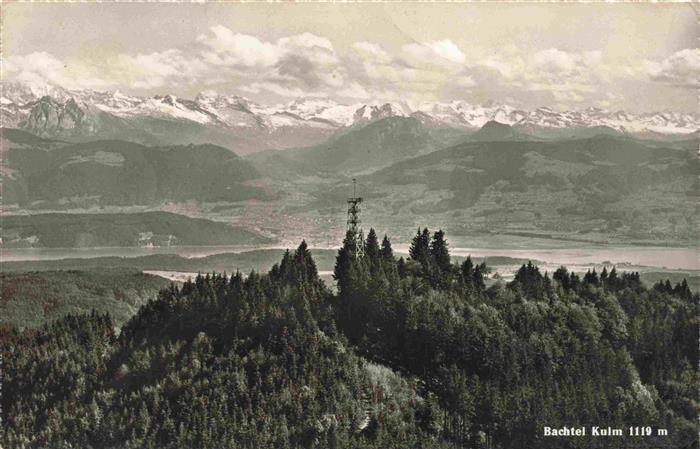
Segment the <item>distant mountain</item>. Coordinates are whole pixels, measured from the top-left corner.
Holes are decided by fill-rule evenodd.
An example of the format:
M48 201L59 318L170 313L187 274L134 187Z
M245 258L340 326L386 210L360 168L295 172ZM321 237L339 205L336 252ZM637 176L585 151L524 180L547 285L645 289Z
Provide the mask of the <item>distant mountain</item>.
M426 126L458 128L474 132L491 120L510 125L521 133L551 139L591 137L603 130L644 138L667 139L690 134L700 129L700 115L674 112L661 112L638 114L590 108L579 111L558 111L545 107L528 111L497 103L476 105L463 101L431 102L415 105L399 102L371 102L346 105L322 98L299 98L289 103L271 106L257 104L243 97L209 92L200 93L192 100L169 95L146 97L129 96L118 92L99 92L91 90L68 90L55 86L31 86L15 83L3 83L0 99L0 116L5 127L18 127L44 137L57 137L77 141L94 140L100 138L118 138L146 144L214 143L242 154L266 150L314 146L340 133L390 117L414 117Z
M523 232L565 238L587 235L592 239L611 238L621 240L688 240L694 238L698 166L695 149L684 149L678 146L648 145L630 138L601 135L592 138L552 142L534 141L502 141L470 142L402 161L359 179L363 187L363 196L373 198L374 216L390 212L400 217L421 216L443 222L451 229L472 234L480 232ZM336 190L327 188L320 196L332 203L347 194L346 182ZM417 196L406 192L423 192Z
M681 135L687 135L696 131L700 128L700 117L696 114L688 114L672 112L665 112L638 114L629 114L623 111L613 112L591 107L581 111L570 111L560 112L544 106L526 114L522 119L511 124L517 129L535 135L549 136L554 138L573 137L587 137L584 130L593 128L595 132L602 131L606 133L614 132L639 137L648 137L655 136L663 138L668 136Z
M469 136L471 141L498 141L521 140L530 140L532 137L515 130L512 126L494 121L489 121L479 130Z
M324 172L311 165L314 159L310 155L305 162L293 157L295 150L268 154L268 161L255 160L259 155L249 156L271 181L278 181L290 193L281 201L288 213L299 219L317 220L318 215L336 217L342 213L342 205L352 190L351 176L357 178L358 192L363 198L363 219L372 221L380 229L395 229L398 225L412 227L425 223L438 223L452 234L471 239L477 246L480 236L485 236L485 244L492 244L496 235L508 234L530 238L577 240L584 242L631 244L643 242L686 244L696 239L696 202L698 183L697 145L689 141L677 142L641 141L629 137L600 134L590 138L553 141L531 140L506 140L466 141L445 149L400 158L394 163L374 170L343 172L342 168ZM270 174L263 167L278 170ZM331 155L335 148L325 148Z
M447 147L466 139L467 133L451 128L429 128L413 117L389 117L372 122L366 126L355 128L325 143L312 147L281 152L274 152L253 156L252 160L257 161L258 168L264 173L275 169L277 165L291 166L303 170L316 170L339 173L352 174L376 170L405 159Z
M0 99L0 109L4 126L20 128L43 137L59 138L77 142L116 138L149 145L214 143L243 154L273 148L285 148L311 145L324 141L339 128L338 124L313 117L308 119L283 110L263 109L241 97L202 93L192 101L169 95L146 98L127 96L117 92L49 90L51 94L33 98L34 90L17 88L3 90L3 95Z
M199 202L238 201L254 198L264 199L270 196L254 182L260 176L252 165L225 148L213 145L199 145L151 147L119 140L107 140L72 144L54 140L38 139L20 131L2 131L3 162L2 167L3 205L17 204L24 207L62 208L116 205L120 206L147 205L194 200Z

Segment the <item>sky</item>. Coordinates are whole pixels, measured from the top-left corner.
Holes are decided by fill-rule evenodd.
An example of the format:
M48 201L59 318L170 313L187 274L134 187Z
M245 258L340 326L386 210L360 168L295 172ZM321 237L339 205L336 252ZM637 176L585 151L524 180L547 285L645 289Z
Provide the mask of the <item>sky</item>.
M202 91L241 95L265 104L289 102L299 97L318 97L346 103L377 101L401 101L412 105L424 102L457 100L478 103L493 101L527 109L546 106L562 109L582 109L590 106L631 112L670 111L697 112L700 59L698 44L698 6L690 3L659 4L621 3L516 4L512 3L207 3L203 4L89 3L3 3L2 7L2 80L36 84L51 83L70 89L87 88L139 95L173 94L190 99Z

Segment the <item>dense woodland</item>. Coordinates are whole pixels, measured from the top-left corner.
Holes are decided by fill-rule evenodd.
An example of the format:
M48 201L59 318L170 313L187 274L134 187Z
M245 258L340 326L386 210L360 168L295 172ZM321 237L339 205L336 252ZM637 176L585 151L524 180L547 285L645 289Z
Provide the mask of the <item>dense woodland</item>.
M618 447L697 448L698 297L684 284L659 283L651 289L644 286L636 273L589 272L581 277L562 268L549 275L530 263L522 266L511 283L486 286L487 266L466 261L452 264L444 233L418 230L407 259L395 258L388 237L381 241L372 229L365 237L349 231L335 265L336 292L320 281L315 263L304 242L265 274L212 274L163 290L116 333L111 316L105 314L71 315L34 329L2 328L2 447L7 448L536 448ZM653 438L543 438L542 426L595 425L618 427L641 426L669 429L669 436Z

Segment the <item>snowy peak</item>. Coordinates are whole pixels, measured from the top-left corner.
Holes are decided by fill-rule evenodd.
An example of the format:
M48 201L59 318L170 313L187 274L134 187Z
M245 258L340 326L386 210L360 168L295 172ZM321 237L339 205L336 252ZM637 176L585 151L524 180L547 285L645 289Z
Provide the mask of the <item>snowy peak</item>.
M410 108L406 105L398 103L383 103L385 104L364 105L356 110L353 116L353 123L356 124L379 120L390 117L406 117L410 116L412 112Z
M473 129L483 127L488 121L496 121L507 124L513 124L519 121L524 116L525 112L517 110L507 105L502 105L491 102L484 105L473 105L469 103L461 101L455 101L448 103L422 103L416 110L433 117L449 126Z
M149 118L191 122L226 133L248 132L271 133L281 130L299 129L304 132L311 130L330 132L339 129L362 125L389 117L414 117L425 125L477 130L492 121L508 125L521 132L538 134L585 128L608 128L617 132L639 135L689 135L700 128L700 117L696 114L663 111L654 113L634 114L591 107L576 111L560 111L544 106L528 111L493 102L477 105L465 101L429 102L411 106L402 102L376 102L352 104L341 104L327 98L299 98L288 103L270 106L255 103L244 97L207 91L198 94L191 100L170 94L147 97L128 96L118 91L68 90L52 85L34 85L6 82L1 84L0 109L4 126L17 126L28 121L37 107L32 123L37 124L36 120L47 107L47 98L55 103L53 110L83 111L83 120L90 121L90 116L102 112L121 119L134 120Z
M285 110L306 120L319 120L326 121L341 127L352 125L355 111L358 109L359 105L343 105L327 99L300 98L284 106L279 107L281 110Z

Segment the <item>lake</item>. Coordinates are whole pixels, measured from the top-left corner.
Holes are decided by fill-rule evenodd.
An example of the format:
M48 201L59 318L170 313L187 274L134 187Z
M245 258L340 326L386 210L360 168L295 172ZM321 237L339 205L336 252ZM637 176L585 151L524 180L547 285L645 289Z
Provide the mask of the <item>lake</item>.
M606 264L654 267L662 269L699 271L698 248L658 247L602 247L567 249L509 249L450 247L451 254L455 256L489 257L500 256L537 261L549 268L564 265L572 268L580 266L585 267ZM54 260L66 258L90 258L112 256L125 258L158 254L174 254L187 258L194 258L225 253L236 253L260 249L285 249L279 245L261 246L228 245L224 246L190 246L143 248L139 247L99 248L52 248L48 249L32 248L0 248L0 262ZM408 253L408 245L399 244L393 246L397 253ZM330 249L326 247L316 249Z

